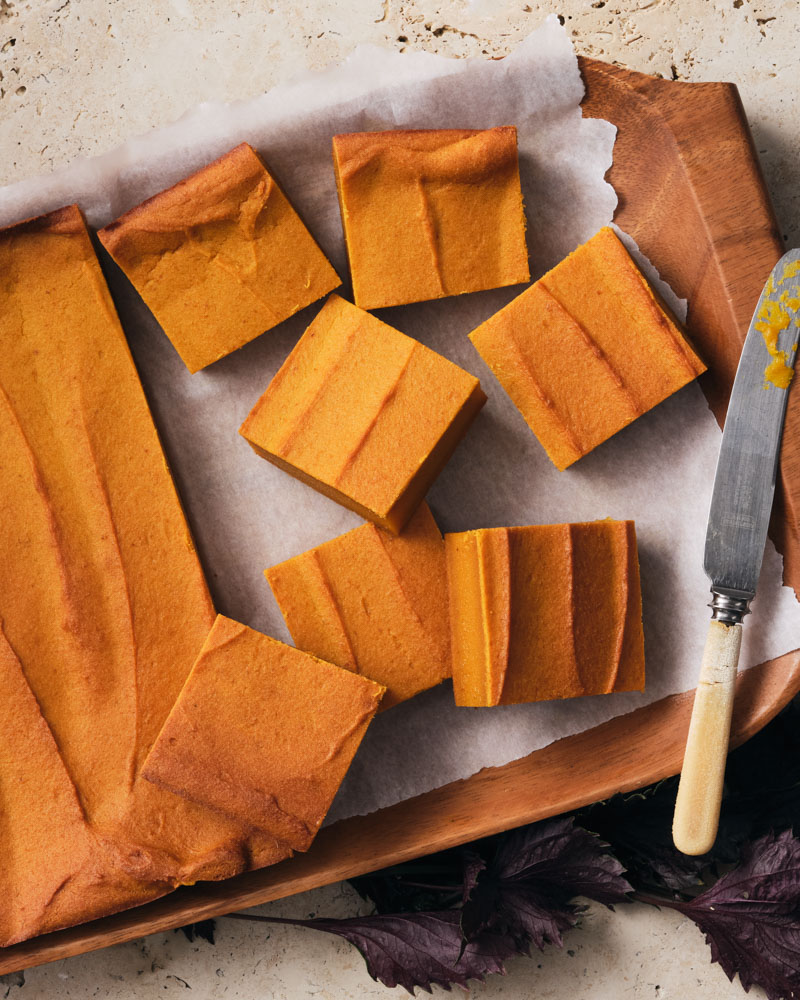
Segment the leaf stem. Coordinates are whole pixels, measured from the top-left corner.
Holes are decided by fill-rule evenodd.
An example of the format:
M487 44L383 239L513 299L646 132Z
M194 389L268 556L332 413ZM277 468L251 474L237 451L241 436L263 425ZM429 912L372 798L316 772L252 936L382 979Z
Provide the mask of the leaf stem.
M269 916L240 913L230 913L223 916L228 918L259 922L278 923L290 925L304 925L308 923L308 919L296 918L283 918L275 916Z
M427 890L447 892L460 893L463 887L452 885L437 885L403 880L402 884L406 887L417 888Z
M665 896L634 891L629 898L633 901L639 902L658 907L664 907L674 909L683 912L684 905L682 901L673 899Z

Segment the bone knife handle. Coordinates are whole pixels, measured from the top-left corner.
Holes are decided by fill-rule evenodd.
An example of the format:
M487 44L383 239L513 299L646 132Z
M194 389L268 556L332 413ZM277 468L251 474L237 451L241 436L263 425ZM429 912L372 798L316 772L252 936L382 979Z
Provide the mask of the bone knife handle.
M722 794L742 629L741 624L727 625L712 619L705 646L699 681L697 686L676 802L673 823L673 839L676 847L686 855L701 855L710 850L716 838Z

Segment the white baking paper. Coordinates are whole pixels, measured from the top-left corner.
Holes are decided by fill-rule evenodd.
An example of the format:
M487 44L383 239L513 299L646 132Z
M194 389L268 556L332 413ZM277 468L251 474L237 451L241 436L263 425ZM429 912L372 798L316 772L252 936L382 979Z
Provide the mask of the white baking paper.
M708 582L701 569L706 516L721 434L696 384L688 386L564 472L557 471L465 336L520 291L518 287L386 310L379 316L478 375L490 399L429 494L429 502L444 532L503 525L589 520L606 517L635 519L640 549L647 659L647 691L498 709L457 709L448 684L384 713L373 723L331 813L331 819L367 812L529 752L654 700L694 687L707 625ZM581 118L583 86L570 41L553 16L502 61L459 60L361 47L341 66L302 78L245 103L202 105L173 125L137 138L112 153L0 190L0 223L9 223L76 200L97 227L246 139L258 149L342 275L348 274L329 147L333 134L367 129L517 126L532 270L538 276L612 219L617 197L603 177L611 162L615 130L608 122ZM239 435L237 429L320 305L316 305L205 371L191 376L126 280L109 264L109 280L191 522L219 611L280 638L289 639L262 570L360 523L359 518L259 459ZM800 635L800 611L790 591L781 587L781 560L769 544L754 612L745 629L743 667L793 649Z

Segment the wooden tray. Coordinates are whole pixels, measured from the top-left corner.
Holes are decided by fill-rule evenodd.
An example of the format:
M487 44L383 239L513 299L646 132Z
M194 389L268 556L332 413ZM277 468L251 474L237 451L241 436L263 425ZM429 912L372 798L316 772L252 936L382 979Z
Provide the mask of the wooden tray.
M657 79L592 60L581 59L587 90L584 113L613 121L619 129L610 178L621 198L616 220L631 233L679 295L689 298L689 327L710 367L703 386L719 420L724 413L744 335L764 280L783 249L736 87L728 84L686 84ZM204 883L118 915L45 936L0 951L0 975L297 893L575 808L620 791L631 790L679 771L693 695L673 696L548 747L503 767L493 768L370 815L342 821L322 831L309 852L274 867L218 883ZM741 743L768 722L800 688L800 654L797 650L740 675L732 735L734 744ZM800 587L800 392L791 393L773 534L786 559L787 580Z

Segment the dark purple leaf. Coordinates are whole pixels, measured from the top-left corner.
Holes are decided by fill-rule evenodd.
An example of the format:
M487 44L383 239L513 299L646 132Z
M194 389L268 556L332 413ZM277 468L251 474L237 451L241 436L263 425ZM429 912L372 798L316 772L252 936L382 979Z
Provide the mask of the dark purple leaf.
M714 886L691 901L672 900L664 903L692 918L705 934L711 950L712 960L718 962L731 981L737 972L746 992L754 983L764 988L770 1000L800 998L800 842L789 830L778 835L770 834L746 846L740 864L717 881Z
M477 851L467 849L464 851L463 872L463 879L462 902L466 903L474 889L477 883L479 875L486 869L486 863Z
M617 795L607 801L593 805L579 816L578 822L611 843L613 851L641 890L649 886L659 890L665 888L680 892L694 892L702 883L703 872L719 863L727 864L738 860L741 847L751 834L752 822L747 810L743 811L738 802L727 799L723 804L718 836L711 853L696 857L688 856L678 851L673 844L671 831L677 788L677 779L668 779L650 787L625 795Z
M753 839L768 832L800 827L800 699L795 698L770 724L730 754L726 768L726 798L749 823L748 839Z
M479 879L486 870L486 863L477 851L466 850L464 854L463 882L461 919L461 930L464 944L475 939L486 928L493 913L494 899L493 885L488 883L479 893L475 893ZM470 897L473 897L473 902L470 906Z
M462 853L460 849L452 849L417 860L398 865L373 873L351 879L350 883L362 897L371 901L378 913L387 914L435 911L446 909L461 901L463 873Z
M340 936L358 948L365 960L369 974L376 980L391 988L400 985L411 994L418 987L430 993L433 984L449 989L453 984L465 987L472 978L482 981L488 973L505 973L503 962L517 952L502 939L488 933L464 946L458 910L447 910L438 912L390 915L378 915L335 920L317 919L291 922Z
M462 912L462 927L468 940L487 932L507 937L517 951L527 951L533 943L541 949L547 941L561 945L563 932L574 925L578 908L571 901L576 895L585 896L608 905L626 899L631 887L622 876L623 867L603 850L607 845L583 829L574 825L572 819L563 817L521 828L501 839L495 857L485 869L477 873L475 884Z

